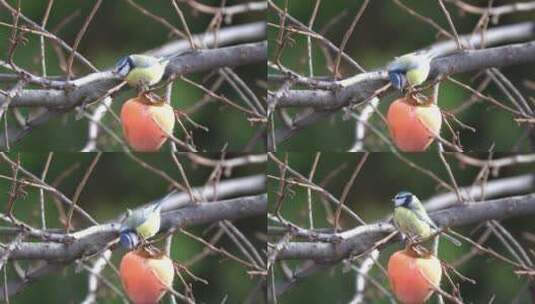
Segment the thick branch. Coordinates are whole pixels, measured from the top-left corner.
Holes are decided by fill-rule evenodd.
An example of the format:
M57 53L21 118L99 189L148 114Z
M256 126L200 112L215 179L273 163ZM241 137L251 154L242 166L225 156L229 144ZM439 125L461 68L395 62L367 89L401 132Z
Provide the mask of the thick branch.
M340 108L347 105L351 102L358 103L366 100L387 83L387 75L383 69L366 73L362 73L350 78L340 81L332 82L333 91L320 89L310 90L292 90L286 91L280 96L268 95L268 103L276 107L312 107L315 111L301 116L293 122L291 126L283 126L275 131L275 143L272 143L272 136L268 136L268 146L273 147L293 136L300 130L314 124L323 119L338 112ZM478 33L461 36L460 40L462 44L475 48L481 48L483 42L487 46L532 39L535 35L535 22L525 22L516 24L496 27L486 30L484 36ZM523 53L531 51L527 58L516 58L520 54L512 55L516 57L499 60L495 55L487 61L481 62L479 68L472 64L469 69L484 69L495 64L501 66L507 64L516 64L520 62L533 61L533 45L529 43L525 45L510 45L511 49L506 49L495 48L496 54L507 54L511 52L521 51ZM444 57L433 61L432 75L437 75L437 72L468 72L468 67L457 66L457 70L449 70L449 60ZM443 55L454 52L456 48L456 42L451 40L435 43L426 49L432 49L434 54L439 54ZM473 56L481 55L480 59L489 53L476 53L468 52L455 55L457 59L465 55L466 61ZM315 80L310 80L310 87L314 87ZM440 67L436 64L441 61ZM392 92L391 88L386 92Z
M446 57L437 58L431 62L431 70L429 79L439 76L450 75L482 70L492 67L501 67L521 64L535 61L535 42L529 42L479 50L472 50L454 54ZM291 90L281 96L276 103L277 107L310 107L328 109L337 108L348 105L352 98L361 101L367 98L379 89L388 83L387 76L385 71L379 72L376 71L364 74L360 74L354 77L340 82L340 89L334 91L320 90ZM343 83L352 83L344 87ZM393 87L389 91L394 92Z
M281 250L277 256L278 260L299 259L309 259L327 261L335 261L353 255L358 255L363 253L373 247L375 243L385 237L395 229L390 223L378 223L358 227L340 234L344 239L336 244L317 242L291 242ZM469 204L460 204L450 208L430 213L431 218L440 226L454 227L479 223L490 220L499 220L521 216L527 216L535 214L535 194L511 197Z
M15 280L7 283L8 294L11 296L21 291L30 283L37 280L45 274L58 271L69 265L77 256L70 252L62 252L61 247L69 248L72 252L76 251L80 257L88 255L94 252L102 252L117 235L117 224L124 217L124 213L104 225L96 226L68 235L52 232L29 231L27 236L39 240L44 240L39 246L45 247L49 244L54 244L53 248L59 256L53 256L54 260L48 260L29 270L21 280ZM196 187L191 190L195 198L200 198L204 201L210 201L220 198L246 196L241 198L242 202L257 197L252 195L265 192L266 175L253 175L220 181L216 186L209 184L202 187ZM189 218L176 224L183 226L205 222L208 219L218 219L214 214L219 212L212 209L220 207L219 201L197 205L192 202L189 193L176 193L167 197L163 203L163 210L170 210L182 208L189 205L178 218L178 221L184 216ZM232 208L222 206L225 211L221 216L228 216L228 219L245 216L254 210L253 205L260 201L255 201L245 212L238 215L231 212ZM173 220L178 216L172 212L165 215L163 227L167 229L173 226ZM2 233L9 235L17 235L21 232L19 228L14 227L10 229L2 229ZM72 235L78 236L74 239L78 244L71 242L69 247L61 244L73 240ZM0 301L4 300L4 293L0 293ZM204 215L196 215L197 212L208 212ZM154 202L150 202L137 208L142 208ZM33 254L39 255L32 246ZM71 257L65 256L61 257L61 254L69 254ZM208 210L204 209L209 204Z
M42 242L22 242L10 253L9 258L14 260L27 259L37 259L58 262L67 262L84 257L93 255L101 251L117 238L120 227L120 223L111 223L91 227L71 234L70 236L74 238L71 242L66 243ZM250 196L218 201L194 204L180 209L162 213L162 226L161 231L165 231L170 229L225 220L232 220L264 215L267 210L267 194L259 194L261 195ZM0 248L0 256L4 253L4 249Z
M216 33L214 32L210 32L193 35L192 39L195 45L212 48L216 45L219 47L232 44L250 42L265 39L266 35L266 26L265 22L262 21L256 22L239 25L230 26L222 28ZM165 44L146 53L150 55L159 57L168 56L171 54L191 49L190 43L187 39L183 39Z
M224 220L234 220L242 218L255 217L264 217L267 211L267 194L261 194L261 195L242 197L224 201L220 201L197 204L183 208L166 212L163 215L161 227L162 231L170 230L176 228L194 225L212 223Z
M464 52L433 60L432 65L432 69L430 75L431 78L443 75L449 75L475 71L495 67L499 68L502 67L522 64L535 61L535 41L526 43L516 44L486 49L465 51Z
M222 198L235 197L254 194L264 192L266 188L266 176L262 174L257 174L259 175L248 176L222 180L216 185L208 185L200 187L196 187L191 190L194 197L208 201L213 200L216 198ZM177 193L171 196L163 203L162 208L163 211L176 209L192 203L188 192L181 192L181 193Z
M18 141L30 132L33 128L43 124L55 117L78 106L87 104L98 100L112 88L119 84L120 80L110 71L97 73L93 73L81 78L69 82L58 80L51 81L47 79L29 79L33 83L40 83L46 87L53 83L55 87L62 87L58 89L23 90L20 94L11 100L9 107L43 107L48 108L42 114L28 121L23 128L13 125L9 126L7 132L0 132L0 149L6 148L6 134L10 142ZM267 59L267 41L212 49L204 49L193 52L184 53L185 41L177 41L148 52L153 55L169 57L175 55L182 55L173 58L166 71L167 76L201 72L228 66L232 67L254 63L263 62ZM259 22L221 29L217 35L210 33L196 35L192 38L200 45L211 46L216 41L221 44L262 39L265 38L265 24ZM0 95L0 105L6 102L5 96ZM2 79L9 80L9 75L4 75Z
M465 187L459 187L459 192L462 196L471 200L480 200L484 198L504 197L504 196L517 194L525 194L535 187L535 174L527 174L523 175L495 179L487 181L484 185L477 184ZM458 203L457 193L453 192L448 192L446 193L437 195L423 202L428 211L433 211L449 207Z
M267 41L245 44L215 49L209 49L197 51L174 58L167 68L166 73L171 74L188 74L207 71L223 67L232 67L267 61Z
M96 100L112 88L122 82L110 71L94 73L68 83L75 88L64 90L22 90L20 94L12 99L9 106L12 107L42 107L55 108L59 110L63 110L70 109L85 102L91 102ZM231 67L265 61L267 57L267 41L262 42L252 43L214 49L205 49L178 55L168 65L166 71L166 75L188 74L207 71L216 68L227 66ZM0 95L0 104L6 102L6 96Z

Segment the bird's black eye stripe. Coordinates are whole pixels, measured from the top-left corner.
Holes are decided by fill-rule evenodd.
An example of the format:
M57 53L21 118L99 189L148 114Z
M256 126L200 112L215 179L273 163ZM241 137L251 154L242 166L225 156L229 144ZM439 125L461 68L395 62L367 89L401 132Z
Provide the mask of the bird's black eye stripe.
M410 192L404 191L403 192L399 192L395 197L394 199L397 200L402 200L403 202L402 206L406 207L411 203L412 199L412 195Z
M127 62L129 67L132 68L134 65L132 58L129 56L127 58Z

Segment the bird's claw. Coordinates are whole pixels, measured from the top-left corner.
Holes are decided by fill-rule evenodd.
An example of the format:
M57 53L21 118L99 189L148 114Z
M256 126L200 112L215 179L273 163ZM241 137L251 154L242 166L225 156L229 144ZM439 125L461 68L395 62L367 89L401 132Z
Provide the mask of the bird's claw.
M141 93L150 104L160 104L164 102L166 100L157 94L149 91L145 91Z
M419 105L424 105L428 104L432 100L425 95L426 94L420 93L422 92L421 90L417 88L409 87L405 96L407 99L411 99L415 101Z

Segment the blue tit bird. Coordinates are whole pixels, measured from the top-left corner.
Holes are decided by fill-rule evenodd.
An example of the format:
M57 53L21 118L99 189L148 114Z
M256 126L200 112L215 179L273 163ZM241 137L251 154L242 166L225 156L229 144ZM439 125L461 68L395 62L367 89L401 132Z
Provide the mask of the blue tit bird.
M148 87L158 83L162 78L169 60L146 55L140 55L134 54L121 58L117 63L115 69L115 73L121 77L131 86L139 88L144 91L148 89Z
M161 218L160 214L162 205L166 198L160 200L156 203L147 207L135 210L136 211L128 210L127 212L127 216L123 222L120 231L120 245L129 250L137 248L141 242L150 238L157 234L160 228Z
M431 61L435 56L430 52L417 52L415 53L410 53L397 58L387 65L388 74L390 81L395 88L401 90L408 85L412 88L425 82L429 74Z
M435 234L439 229L433 221L428 215L420 200L410 192L403 191L398 193L397 193L393 199L395 206L393 220L395 225L402 235L414 240L414 239L419 240L428 238ZM447 239L457 246L462 245L459 241L445 233L442 233Z

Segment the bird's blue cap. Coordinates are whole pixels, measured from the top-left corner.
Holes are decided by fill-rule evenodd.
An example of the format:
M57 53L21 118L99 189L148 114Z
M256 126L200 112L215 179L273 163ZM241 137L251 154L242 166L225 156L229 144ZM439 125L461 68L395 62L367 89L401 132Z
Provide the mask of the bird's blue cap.
M115 66L115 72L123 76L126 76L133 66L134 65L131 57L129 56L123 56L125 57L121 57L117 62Z
M414 195L411 192L407 191L401 191L397 193L394 197L394 199L396 198L400 198Z
M401 191L397 193L392 200L396 205L396 206L400 206L407 205L411 202L411 199L413 195L411 192L405 191Z
M122 231L120 234L120 245L124 248L128 250L132 250L134 249L139 245L140 241L139 237L136 232L130 231Z
M402 90L405 86L407 81L405 77L402 72L398 71L390 71L388 74L390 81L395 88L399 90Z

